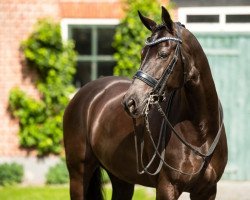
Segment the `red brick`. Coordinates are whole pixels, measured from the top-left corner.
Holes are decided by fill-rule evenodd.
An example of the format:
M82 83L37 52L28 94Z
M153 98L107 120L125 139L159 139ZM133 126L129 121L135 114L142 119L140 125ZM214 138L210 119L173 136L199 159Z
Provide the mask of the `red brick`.
M60 5L61 17L68 18L121 18L123 14L121 3L121 2L116 1L118 2L114 2L106 3L105 2L99 3L95 2L91 3L77 2L76 3L72 2L62 2Z
M39 97L38 93L32 83L31 78L23 79L22 70L20 51L19 50L21 41L26 38L32 30L33 26L37 19L48 15L59 19L59 0L1 0L0 7L0 23L1 27L0 32L0 92L1 90L0 99L0 115L2 122L2 126L0 126L0 156L21 155L25 155L27 152L19 147L18 129L18 121L11 118L11 117L7 110L8 106L8 98L10 89L15 86L19 86L29 94L37 98Z

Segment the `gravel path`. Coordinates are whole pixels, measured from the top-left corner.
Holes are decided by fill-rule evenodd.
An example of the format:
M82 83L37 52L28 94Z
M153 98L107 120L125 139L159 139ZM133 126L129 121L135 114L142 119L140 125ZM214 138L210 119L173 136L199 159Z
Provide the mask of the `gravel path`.
M250 182L231 181L220 181L218 185L216 200L250 200ZM189 195L189 193L183 193L179 199L180 200L190 200ZM155 193L155 189L150 188L146 188L148 195L154 197ZM140 186L135 186L138 187L142 187Z
M216 200L250 200L250 182L246 182L228 181L220 181L218 185ZM183 193L179 199L180 200L190 200L189 195L188 193Z

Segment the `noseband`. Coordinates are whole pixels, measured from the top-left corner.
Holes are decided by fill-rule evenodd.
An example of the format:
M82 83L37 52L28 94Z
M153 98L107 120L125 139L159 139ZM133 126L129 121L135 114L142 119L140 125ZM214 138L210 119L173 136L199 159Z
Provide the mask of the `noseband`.
M177 43L174 54L170 62L167 67L164 71L160 79L158 80L146 73L141 70L138 70L134 76L134 79L137 79L136 78L142 81L148 85L153 88L152 94L156 94L159 96L161 96L163 94L167 81L173 70L178 60L178 58L180 54L180 46L182 42L182 41L179 36L179 27L177 33L178 36L176 37L163 37L150 42L149 40L146 40L145 44L150 47L163 42L169 41L173 41Z

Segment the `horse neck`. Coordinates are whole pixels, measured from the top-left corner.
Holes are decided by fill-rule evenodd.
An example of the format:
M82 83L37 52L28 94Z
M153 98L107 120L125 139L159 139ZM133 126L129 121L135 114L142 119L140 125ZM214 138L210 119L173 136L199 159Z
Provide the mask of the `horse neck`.
M190 79L187 83L184 89L184 93L186 101L186 105L187 109L186 110L188 118L195 124L203 135L216 134L219 126L219 112L218 108L219 102L214 82L212 76L209 64L205 54L197 40L195 39L197 43L195 45L196 49L191 56L193 59L189 68L191 70L190 74L192 75Z

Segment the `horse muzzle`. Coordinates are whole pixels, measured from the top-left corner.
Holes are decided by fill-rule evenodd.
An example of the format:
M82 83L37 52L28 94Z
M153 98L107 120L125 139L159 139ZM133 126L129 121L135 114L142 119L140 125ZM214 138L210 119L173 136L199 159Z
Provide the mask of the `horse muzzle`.
M139 117L140 114L138 113L138 109L136 105L136 101L132 98L128 98L124 97L122 104L125 110L131 117L135 118Z

